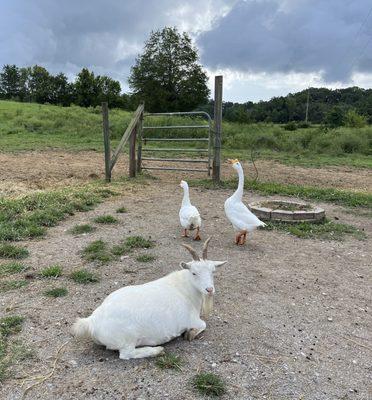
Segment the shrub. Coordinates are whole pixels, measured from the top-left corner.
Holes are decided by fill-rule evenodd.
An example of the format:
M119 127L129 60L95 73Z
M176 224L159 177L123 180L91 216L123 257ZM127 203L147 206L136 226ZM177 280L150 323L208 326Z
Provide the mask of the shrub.
M297 124L293 121L292 121L288 122L288 123L284 125L284 129L288 131L293 131L297 130Z
M348 127L355 128L360 128L364 127L367 123L367 118L359 114L354 110L349 110L346 114L344 118L344 125Z

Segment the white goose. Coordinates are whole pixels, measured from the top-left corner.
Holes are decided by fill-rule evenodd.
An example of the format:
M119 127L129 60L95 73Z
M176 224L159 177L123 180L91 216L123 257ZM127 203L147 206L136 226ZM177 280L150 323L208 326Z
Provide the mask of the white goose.
M235 242L238 245L243 245L246 241L247 232L251 232L260 226L266 226L266 224L260 220L246 207L242 201L244 184L244 172L239 160L235 159L236 160L227 160L238 173L239 181L238 187L234 194L225 201L225 214L233 226L234 230L237 232Z
M201 227L201 218L199 212L196 207L191 204L189 196L189 189L188 185L186 181L181 180L180 187L183 188L184 193L181 207L179 212L179 216L181 225L184 229L182 236L188 237L187 232L188 230L192 230L196 229L196 233L193 240L201 240L200 236L199 231Z

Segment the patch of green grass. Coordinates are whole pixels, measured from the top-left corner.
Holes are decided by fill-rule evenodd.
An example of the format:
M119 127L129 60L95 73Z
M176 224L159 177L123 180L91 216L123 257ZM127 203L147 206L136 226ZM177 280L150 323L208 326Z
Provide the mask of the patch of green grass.
M96 228L91 225L87 224L83 224L79 225L76 225L71 229L68 232L74 235L79 235L89 233L94 231L95 229Z
M288 184L284 184L272 182L264 182L245 180L245 189L252 190L264 195L274 195L293 196L308 200L312 200L328 202L349 207L357 207L372 208L372 194L327 188L312 187L306 186ZM209 189L227 188L232 189L237 189L237 183L236 179L222 181L219 185L215 185L212 180L203 179L205 180L196 180L189 182L191 185L200 186Z
M0 265L0 276L13 275L11 274L21 273L27 270L29 267L26 266L22 264L14 262L10 263Z
M226 388L225 384L221 378L215 374L203 372L196 375L192 380L192 385L199 393L203 395L217 397L221 396L226 393Z
M101 240L91 242L88 246L87 245L83 251L83 256L86 260L91 261L97 261L103 264L108 262L112 260L113 256L110 252L107 243Z
M93 209L94 206L103 201L113 191L94 185L87 185L82 188L68 188L61 190L49 191L34 193L28 195L13 199L0 198L0 241L17 241L42 236L45 234L47 227L53 226L68 216L73 214L78 211L87 211Z
M121 243L117 245L112 246L111 253L116 256L121 256L130 252L130 248L124 243Z
M144 263L151 262L155 260L156 258L156 256L149 254L142 254L136 257L136 261Z
M6 337L12 334L17 333L21 331L22 325L24 318L20 316L14 315L16 316L9 316L0 318L0 334L2 337Z
M58 265L51 265L51 266L44 268L40 273L42 277L49 278L56 278L61 276L62 274L62 267Z
M8 341L8 337L21 331L24 318L20 316L14 315L16 316L9 316L0 318L0 383L6 378L7 374L7 370L12 363L13 362L18 360L17 356L19 352L18 353L13 345L9 351Z
M82 284L86 284L95 283L99 281L99 280L98 276L84 269L80 269L82 270L77 270L71 273L70 278L77 283Z
M116 208L116 213L127 213L127 209L125 207L121 207L117 209Z
M0 243L0 257L4 258L15 259L22 259L28 257L29 253L29 251L25 248L17 246L12 245L7 243Z
M29 284L28 283L26 280L13 280L11 281L4 281L0 282L0 293L1 293L17 289L21 288Z
M183 362L180 356L177 355L169 352L167 352L157 357L155 362L156 366L157 366L162 369L175 369L181 371L182 369Z
M154 242L148 239L146 239L141 236L130 236L124 242L126 246L130 249L147 248L145 249L154 247Z
M332 240L343 240L345 236L349 234L358 239L362 240L366 238L365 233L353 226L347 224L337 223L327 220L321 223L313 223L303 222L294 224L283 222L267 222L267 227L264 229L281 231L283 232L287 232L300 238L306 239L313 238Z
M114 224L118 222L118 220L114 217L111 215L101 215L103 216L99 216L94 219L94 222L102 224Z
M68 290L66 288L60 287L62 288L55 288L45 291L44 294L45 296L57 298L59 297L63 297L67 295L68 294Z

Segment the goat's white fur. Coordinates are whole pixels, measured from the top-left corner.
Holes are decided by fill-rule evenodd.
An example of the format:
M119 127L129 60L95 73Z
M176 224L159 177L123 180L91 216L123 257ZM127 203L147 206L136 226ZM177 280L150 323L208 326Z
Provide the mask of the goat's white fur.
M139 358L159 355L164 349L158 345L165 343L191 329L197 330L197 335L206 328L206 323L200 318L200 314L208 315L213 307L213 295L214 291L213 274L215 267L222 265L227 261L219 262L207 260L202 260L179 264L185 269L173 272L163 278L140 285L124 287L110 294L96 310L87 318L78 319L73 327L73 333L78 337L88 337L112 350L119 350L121 359ZM207 287L211 293L206 292Z

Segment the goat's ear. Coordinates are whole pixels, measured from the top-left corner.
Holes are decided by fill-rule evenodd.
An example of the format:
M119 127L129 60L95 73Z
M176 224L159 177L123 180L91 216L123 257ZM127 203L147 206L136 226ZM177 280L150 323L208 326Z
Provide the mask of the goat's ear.
M190 269L191 265L191 264L189 261L188 263L184 262L180 262L180 267L184 269Z
M227 259L226 261L214 261L214 265L215 267L219 267L227 263Z

